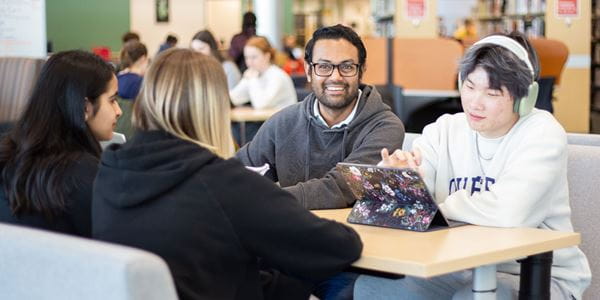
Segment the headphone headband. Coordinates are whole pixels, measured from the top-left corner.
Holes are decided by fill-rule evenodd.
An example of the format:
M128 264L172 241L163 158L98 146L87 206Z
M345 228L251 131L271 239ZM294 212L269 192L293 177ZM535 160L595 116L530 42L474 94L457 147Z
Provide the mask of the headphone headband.
M529 55L526 49L516 41L513 39L505 36L499 35L493 35L484 38L480 40L473 44L473 47L483 44L491 44L500 46L510 51L526 64L531 73L533 79L535 80L535 72L530 60Z

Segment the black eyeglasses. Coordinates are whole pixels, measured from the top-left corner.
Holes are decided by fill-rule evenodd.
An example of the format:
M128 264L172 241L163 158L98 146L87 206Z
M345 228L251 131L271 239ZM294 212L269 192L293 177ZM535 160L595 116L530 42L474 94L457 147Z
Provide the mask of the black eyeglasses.
M328 63L311 63L316 75L324 77L332 76L334 69L337 68L340 75L344 77L351 77L356 75L360 66L359 64L349 63L334 64Z

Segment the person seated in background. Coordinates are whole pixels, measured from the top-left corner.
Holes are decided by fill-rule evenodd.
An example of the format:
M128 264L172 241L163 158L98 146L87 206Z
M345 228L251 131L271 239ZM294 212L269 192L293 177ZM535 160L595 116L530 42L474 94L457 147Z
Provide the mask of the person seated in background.
M266 38L257 36L249 39L244 48L244 54L248 69L244 72L243 77L239 83L230 91L231 102L236 106L243 105L249 103L256 109L280 109L293 104L298 101L294 85L290 76L273 63L275 52ZM248 141L252 139L262 124L262 122L246 122L246 135L245 140ZM238 145L242 139L240 135L239 125L235 123L233 128L233 132Z
M358 235L350 228L335 222L319 218L305 209L290 195L265 178L247 169L235 159L231 159L233 148L230 127L228 94L224 71L216 59L188 49L170 49L158 56L149 69L142 92L134 108L134 123L138 131L132 140L123 145L113 145L103 152L101 165L95 184L93 201L93 238L131 246L154 252L166 261L173 276L180 299L308 299L310 285L345 269L360 256L362 245ZM269 272L259 272L260 265L269 265Z
M295 35L288 35L284 40L284 52L286 56L286 60L282 68L285 72L291 76L298 75L305 76L304 64L302 59L303 51L298 47L296 37Z
M389 155L386 149L382 151L382 165L390 167L410 167L418 170L446 218L483 226L506 227L529 227L572 232L567 177L567 140L565 130L550 113L533 108L537 97L538 59L529 41L518 32L507 35L491 35L474 44L466 53L461 62L459 72L459 87L464 113L442 116L424 129L423 134L413 142L413 152L398 150ZM398 280L362 276L356 281L355 294L356 299L464 299L472 294L472 271L468 270L428 279L409 277ZM590 283L591 275L587 259L577 246L554 251L551 285L551 299L581 299L583 292ZM518 299L520 265L516 260L497 265L498 299Z
M121 113L117 100L117 81L112 67L94 54L77 50L56 53L50 57L43 67L22 115L11 130L0 139L0 222L22 225L86 237L91 237L91 203L93 182L97 171L101 149L98 141L111 140L116 120Z
M178 41L177 37L171 34L169 34L166 38L165 42L159 46L159 50L158 50L157 54L162 52L166 50L176 46Z
M131 41L126 43L121 51L120 59L121 63L121 71L117 74L119 89L119 97L123 99L131 100L133 101L139 92L149 61L147 49L145 45L137 41Z
M256 35L256 17L254 13L250 12L246 12L243 16L242 25L242 31L232 37L229 48L228 53L231 58L236 64L240 72L244 72L247 68L244 56L244 48L248 40L252 37Z
M456 39L461 41L466 40L474 40L478 38L477 29L475 25L472 20L467 18L462 25L458 26L458 28L454 31L453 36Z
M135 41L140 42L140 37L137 33L133 32L126 32L122 37L122 43L125 44L131 41Z
M242 80L231 90L230 95L232 103L237 106L249 103L256 109L266 109L275 108L280 109L297 102L295 90L291 78L276 65L272 63L276 52L265 37L256 36L249 39L244 48L244 55L248 69L244 72Z
M202 30L194 35L192 39L190 47L194 50L206 55L210 55L217 59L222 65L226 75L228 87L229 91L237 85L241 78L241 74L236 64L231 61L224 58L220 51L216 40L210 31L206 30Z

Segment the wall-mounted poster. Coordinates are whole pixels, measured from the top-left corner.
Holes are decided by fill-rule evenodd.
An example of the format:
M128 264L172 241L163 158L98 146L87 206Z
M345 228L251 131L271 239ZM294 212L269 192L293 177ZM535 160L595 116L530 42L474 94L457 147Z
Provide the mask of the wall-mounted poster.
M29 57L42 58L46 56L47 45L46 44L46 25L45 0L26 0L14 1L0 0L0 56L8 56Z
M156 0L156 21L159 22L169 22L169 0Z
M579 6L580 2L576 0L557 0L556 3L556 13L559 18L574 18L579 17Z
M427 15L427 7L426 0L404 0L404 14L405 18L411 21L414 25L418 25Z

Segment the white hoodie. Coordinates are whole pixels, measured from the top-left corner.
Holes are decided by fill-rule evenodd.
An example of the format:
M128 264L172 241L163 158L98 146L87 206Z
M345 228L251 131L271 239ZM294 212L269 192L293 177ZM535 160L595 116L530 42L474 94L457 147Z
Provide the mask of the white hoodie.
M436 122L425 127L423 135L414 141L413 148L419 148L423 156L422 167L425 181L440 208L447 218L479 225L501 227L529 227L572 232L567 177L567 143L565 131L549 112L535 109L528 115L520 118L505 136L495 139L485 139L469 127L465 113L441 116ZM576 298L580 299L584 290L590 285L591 273L587 259L577 246L554 251L552 276L563 283ZM520 266L515 260L497 266L500 272L519 274Z

